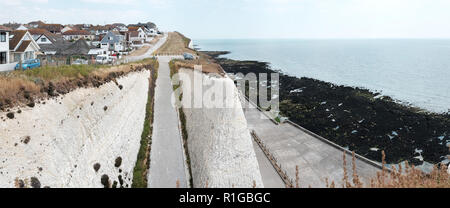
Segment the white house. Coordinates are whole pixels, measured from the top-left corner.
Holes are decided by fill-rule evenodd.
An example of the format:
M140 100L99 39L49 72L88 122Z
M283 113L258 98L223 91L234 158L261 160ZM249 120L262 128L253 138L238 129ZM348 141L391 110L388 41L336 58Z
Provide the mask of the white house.
M61 33L64 33L68 31L75 30L77 29L70 26L67 26L65 27L61 30Z
M129 31L132 36L130 36L130 41L133 42L141 41L143 42L147 40L147 35L143 28L141 27L128 27Z
M64 39L70 41L74 41L78 40L82 38L86 40L93 40L95 37L95 35L93 35L89 32L84 30L70 30L63 33L63 35Z
M21 25L15 30L28 30L28 28L23 25Z
M90 27L89 31L93 34L97 35L95 36L103 35L107 33L108 33L109 29L108 27L104 26L92 26L94 27Z
M9 43L9 34L11 31L12 30L8 28L0 25L0 72L3 71L13 70L15 65L14 64L10 64L10 60Z
M112 52L118 52L126 50L126 48L125 37L119 33L117 32L108 32L103 38L101 41L101 48L104 48Z
M155 28L151 28L149 29L145 28L145 31L148 37L154 37L158 35L158 30Z
M21 61L23 62L27 60L34 59L36 59L37 55L37 53L39 53L40 48L32 36L28 31L21 31L18 30L11 32L9 43L10 57L10 63L16 63Z

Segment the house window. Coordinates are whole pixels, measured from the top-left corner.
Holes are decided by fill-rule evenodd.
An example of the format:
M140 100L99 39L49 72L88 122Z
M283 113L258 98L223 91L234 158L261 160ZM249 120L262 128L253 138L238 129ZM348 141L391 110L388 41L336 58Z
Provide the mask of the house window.
M6 32L1 32L0 35L0 42L6 42Z
M7 53L5 52L0 52L0 64L6 64L7 62Z
M47 39L45 38L41 38L42 43L43 42L47 42Z
M21 55L19 54L14 54L14 62L19 62L21 59Z

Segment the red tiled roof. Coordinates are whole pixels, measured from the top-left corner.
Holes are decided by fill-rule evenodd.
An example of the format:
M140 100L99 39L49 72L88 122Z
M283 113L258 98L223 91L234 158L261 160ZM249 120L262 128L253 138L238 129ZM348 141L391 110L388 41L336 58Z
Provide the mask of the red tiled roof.
M128 30L131 31L136 31L140 28L138 27L128 27Z
M31 40L24 40L16 51L17 52L23 52L27 49L31 42Z
M9 28L4 26L0 25L0 31L8 31L9 32L13 30Z
M138 37L139 36L139 32L137 31L131 31L130 33L129 31L130 37Z
M56 32L60 32L62 28L63 28L61 24L43 24L39 25L39 28L48 30L48 31L52 32L52 31Z
M35 29L31 29L27 30L31 33L29 34L35 35L39 35L51 33L45 29L37 28L33 28Z
M65 32L64 31L63 35L91 35L91 33L87 31L83 30L70 30Z
M20 31L16 30L16 31L11 32L11 35L13 35L13 39L12 37L9 42L9 46L10 50L14 50L20 42L24 36L27 32L28 31Z

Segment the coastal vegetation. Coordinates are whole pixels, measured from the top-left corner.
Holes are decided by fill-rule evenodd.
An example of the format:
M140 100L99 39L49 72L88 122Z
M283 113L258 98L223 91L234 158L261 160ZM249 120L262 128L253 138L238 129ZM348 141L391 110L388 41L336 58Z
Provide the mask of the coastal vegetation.
M138 71L145 69L155 68L157 61L153 59L146 59L142 61L114 66L96 65L78 65L60 66L56 67L48 66L33 69L24 71L15 71L4 73L0 73L0 110L6 110L15 106L22 105L34 106L35 101L38 102L43 99L61 94L65 94L79 87L98 87L106 82L113 81L117 78L133 71Z
M134 166L132 188L147 188L148 181L147 180L148 171L150 167L150 155L152 140L153 125L154 115L154 102L156 82L158 71L158 61L152 69L151 77L149 79L149 87L144 125L143 130L141 137L140 146L135 167Z
M191 40L185 37L185 36L178 32L169 32L168 35L166 42L154 53L159 54L166 55L164 54L177 55L181 55L184 53L188 53L195 54L197 53L193 50L188 48L188 46Z

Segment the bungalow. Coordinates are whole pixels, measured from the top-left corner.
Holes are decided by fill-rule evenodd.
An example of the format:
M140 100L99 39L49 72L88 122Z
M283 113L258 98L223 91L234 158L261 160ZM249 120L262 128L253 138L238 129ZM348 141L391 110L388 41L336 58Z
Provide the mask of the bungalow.
M63 33L63 35L64 39L70 41L74 41L78 40L82 38L88 40L92 40L96 37L87 31L83 30L70 30Z
M58 54L66 56L82 56L90 58L94 58L98 55L105 54L106 52L104 49L95 47L88 44L86 40L82 39L80 39L75 42L59 53Z
M38 28L47 30L48 31L51 33L56 34L61 34L61 29L62 31L63 27L61 24L42 24L38 26Z
M128 29L126 25L121 23L116 23L112 25L121 32L125 32L129 30Z
M20 31L19 30L11 32L9 43L10 57L10 63L16 62L22 62L27 60L34 59L37 57L37 53L39 52L40 48L39 46L33 38L33 36L27 31Z
M21 25L15 30L28 30L28 28L23 25Z
M14 65L10 63L9 58L10 60L9 43L9 34L11 31L11 29L0 25L0 71L5 71L12 70L14 69Z
M67 26L65 27L61 30L61 33L65 33L65 32L74 30L78 30L79 29L73 26Z
M146 41L147 37L147 35L144 30L143 28L145 27L130 27L128 28L130 32L138 32L138 33L137 37L134 37L134 39L130 41L133 41L131 42L136 41ZM136 35L132 35L134 36Z
M135 48L139 48L143 46L144 41L140 36L138 31L132 31L128 33L129 35L129 41L131 45L131 47Z
M38 28L40 25L45 24L44 22L40 21L34 21L27 24L30 28Z
M43 29L37 29L39 28L35 29L32 29L28 30L33 37L34 39L41 49L40 50L43 54L48 55L55 55L57 52L62 50L70 45L69 41L65 41L61 35L53 34Z
M104 35L104 34L108 33L109 29L109 27L103 26L94 26L89 29L89 30L91 33L96 35L96 36L100 35Z
M112 52L118 52L123 51L126 49L125 38L124 36L117 32L108 32L103 38L101 41L101 48L105 48Z

